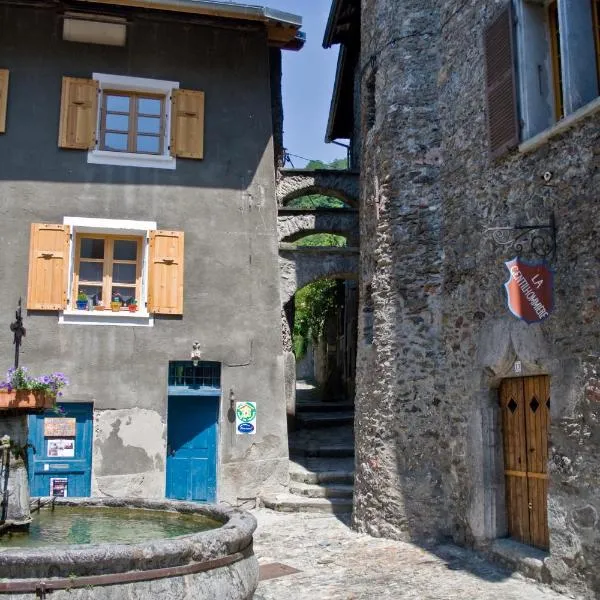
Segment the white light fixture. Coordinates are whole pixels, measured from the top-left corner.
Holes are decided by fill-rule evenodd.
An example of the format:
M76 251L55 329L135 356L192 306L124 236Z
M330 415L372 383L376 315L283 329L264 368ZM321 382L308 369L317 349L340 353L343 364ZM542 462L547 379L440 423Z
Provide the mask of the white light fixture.
M125 46L126 40L126 20L121 18L113 17L102 15L92 15L77 13L65 13L63 25L63 40L73 42L97 44L115 46Z
M193 366L197 367L201 359L201 356L200 343L197 341L193 343L190 359L191 358Z

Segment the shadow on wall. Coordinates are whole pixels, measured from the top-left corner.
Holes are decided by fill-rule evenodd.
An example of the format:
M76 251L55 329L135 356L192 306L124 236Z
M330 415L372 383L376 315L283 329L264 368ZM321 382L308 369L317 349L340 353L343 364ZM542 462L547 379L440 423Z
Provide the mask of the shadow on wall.
M271 144L272 131L269 63L264 38L260 31L238 31L173 22L149 21L131 13L127 44L125 48L65 42L55 33L60 30L60 15L51 11L6 6L0 16L0 66L10 70L6 132L0 135L0 180L19 181L35 181L148 186L190 186L215 189L247 189ZM204 160L177 159L177 168L173 170L87 164L87 150L58 149L58 137L62 76L91 79L94 72L179 82L180 88L205 92ZM272 169L272 157L267 166Z

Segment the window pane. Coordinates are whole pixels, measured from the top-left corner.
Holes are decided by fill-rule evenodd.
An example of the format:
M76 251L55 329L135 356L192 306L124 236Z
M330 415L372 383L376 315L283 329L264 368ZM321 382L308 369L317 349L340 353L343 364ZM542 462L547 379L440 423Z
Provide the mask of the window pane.
M131 303L131 301L135 299L135 288L113 287L112 290L111 302L113 297L119 297L123 304L127 304Z
M126 151L127 147L128 136L125 134L107 133L105 136L105 149L109 150Z
M108 111L125 112L129 112L130 108L130 98L126 96L116 95L106 95L106 106Z
M135 264L121 264L115 263L113 266L113 282L118 283L127 283L134 284L136 281L136 270L137 268Z
M103 263L92 263L81 261L79 271L79 277L81 281L102 281L103 269Z
M160 140L158 137L150 136L137 136L137 151L145 153L160 153Z
M137 248L138 244L136 241L124 240L114 240L114 260L137 260Z
M78 289L78 293L85 293L90 301L91 299L93 305L97 305L102 299L102 287L98 286L80 285Z
M138 132L147 133L160 134L160 118L156 117L138 117Z
M81 250L80 254L81 258L104 259L104 239L85 238L81 238Z
M155 115L159 116L161 113L161 109L162 103L161 99L155 98L138 98L138 113L150 115Z
M106 129L109 130L128 131L129 123L129 117L125 115L107 114L106 119Z

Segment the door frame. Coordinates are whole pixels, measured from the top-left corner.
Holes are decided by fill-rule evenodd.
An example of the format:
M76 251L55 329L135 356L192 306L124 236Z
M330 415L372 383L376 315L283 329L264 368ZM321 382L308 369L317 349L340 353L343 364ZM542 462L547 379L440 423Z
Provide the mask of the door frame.
M198 398L205 397L214 397L217 401L215 444L215 503L219 503L221 482L220 460L221 454L221 422L223 410L223 402L221 385L222 369L222 363L214 361L199 361L195 368L202 370L210 375L205 378L191 382L182 382L174 379L173 368L179 366L188 367L193 366L191 360L176 360L168 362L168 375L165 414L166 424L164 483L165 498L167 498L168 478L167 462L168 458L169 423L169 400L170 396L181 397L185 396Z

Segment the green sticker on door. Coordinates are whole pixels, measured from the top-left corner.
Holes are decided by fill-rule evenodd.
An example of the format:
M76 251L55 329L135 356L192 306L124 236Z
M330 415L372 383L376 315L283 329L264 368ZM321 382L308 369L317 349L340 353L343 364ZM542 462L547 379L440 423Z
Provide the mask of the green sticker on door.
M256 424L257 410L255 402L236 402L236 430L238 435L256 435Z

